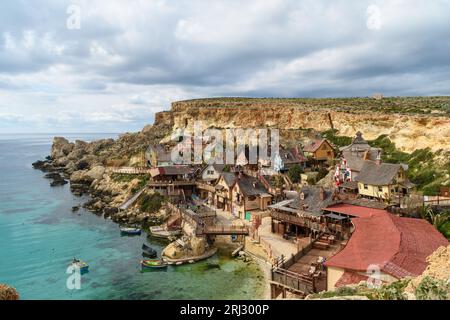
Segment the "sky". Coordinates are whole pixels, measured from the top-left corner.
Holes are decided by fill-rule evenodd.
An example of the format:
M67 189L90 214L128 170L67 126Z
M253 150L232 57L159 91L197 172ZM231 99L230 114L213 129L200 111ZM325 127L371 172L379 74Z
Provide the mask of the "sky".
M170 109L170 102L193 98L231 96L260 97L340 97L369 96L379 92L387 96L450 95L450 0L423 1L419 0L358 1L286 0L209 1L187 0L1 0L0 5L0 133L41 132L115 132L136 131L153 122L155 112Z

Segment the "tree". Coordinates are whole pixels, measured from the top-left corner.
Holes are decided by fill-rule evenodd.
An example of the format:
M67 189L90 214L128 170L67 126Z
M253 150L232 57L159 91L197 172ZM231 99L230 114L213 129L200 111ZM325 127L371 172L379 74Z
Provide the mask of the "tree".
M289 169L288 174L288 175L292 182L296 183L300 182L300 178L302 173L304 173L303 169L297 164L295 164Z

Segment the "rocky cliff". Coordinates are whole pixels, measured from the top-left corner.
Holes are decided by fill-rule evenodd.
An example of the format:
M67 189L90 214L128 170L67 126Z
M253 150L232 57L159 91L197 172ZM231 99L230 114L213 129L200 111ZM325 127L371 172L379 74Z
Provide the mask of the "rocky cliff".
M202 121L205 127L226 128L255 128L270 127L282 129L282 135L286 138L295 137L316 131L320 132L333 128L339 130L340 135L353 136L358 131L362 131L366 139L374 139L383 134L387 134L400 150L407 152L428 147L435 151L441 149L450 151L450 98L390 98L384 101L367 98L343 99L262 99L228 98L190 100L186 101L174 102L171 111L157 114L156 118L158 123L163 120L177 128L192 128L194 121Z

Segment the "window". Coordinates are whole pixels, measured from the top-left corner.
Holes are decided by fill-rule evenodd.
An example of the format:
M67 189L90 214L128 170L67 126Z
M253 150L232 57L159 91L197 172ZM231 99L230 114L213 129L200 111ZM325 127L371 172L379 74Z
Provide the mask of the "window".
M207 173L209 175L213 175L214 173L214 171L212 170L208 170Z
M364 189L368 190L366 189L368 189L368 184L364 184Z
M379 193L380 192L384 191L383 190L383 189L380 185L378 188Z

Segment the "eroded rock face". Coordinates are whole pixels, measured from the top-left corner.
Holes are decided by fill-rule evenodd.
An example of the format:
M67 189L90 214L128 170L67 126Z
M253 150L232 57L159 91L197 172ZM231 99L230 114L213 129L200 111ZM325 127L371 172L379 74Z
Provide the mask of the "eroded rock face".
M4 284L0 284L0 300L19 300L20 297L19 296L18 292L13 288Z
M51 157L56 160L57 159L61 158L68 155L73 149L74 148L74 144L69 142L68 140L62 137L54 137L51 152Z
M345 102L337 100L335 104L318 101L311 101L307 99L298 103L294 103L288 99L273 100L269 99L248 99L244 101L233 101L233 99L199 99L194 100L175 102L172 105L173 128L187 128L191 131L195 121L201 121L205 127L223 128L252 128L275 127L289 131L311 129L318 131L325 131L331 128L330 119L331 117L334 128L339 130L340 135L354 136L357 131L363 132L366 139L374 139L383 134L388 135L398 148L406 152L411 152L417 149L429 147L434 151L441 149L450 150L450 117L442 115L429 115L389 113L378 111L376 105L368 105L379 103L372 100L362 101L360 106L352 107L356 100ZM392 103L392 108L397 107L395 99ZM169 117L165 114L160 119ZM390 110L388 105L385 110Z

